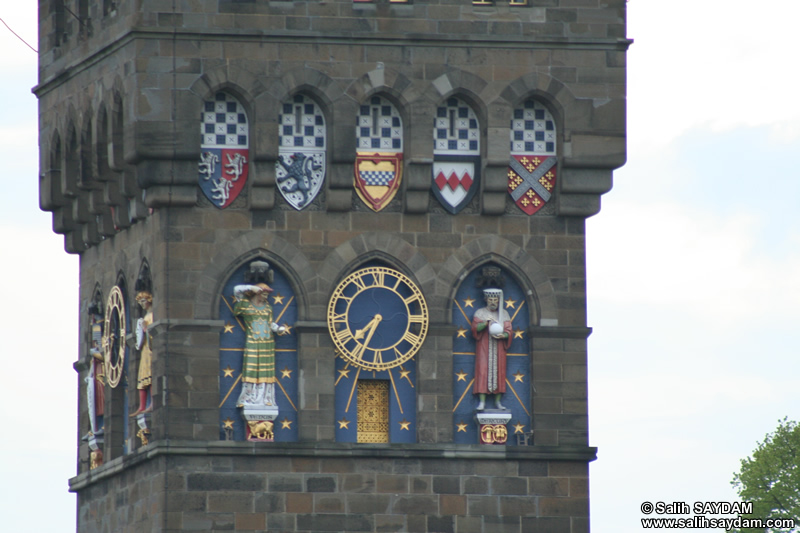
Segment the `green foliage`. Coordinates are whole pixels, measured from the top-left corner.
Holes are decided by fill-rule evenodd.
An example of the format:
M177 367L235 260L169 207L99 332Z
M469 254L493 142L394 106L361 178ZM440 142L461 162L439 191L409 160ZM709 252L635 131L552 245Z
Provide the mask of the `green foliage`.
M735 473L731 483L744 502L753 502L753 514L743 515L744 518L772 519L778 518L793 519L800 527L800 427L798 423L784 418L774 432L767 434L763 442L759 443L752 456L742 460L740 472ZM798 529L771 528L766 531L774 532L790 532ZM742 533L747 532L764 533L765 529L741 529Z

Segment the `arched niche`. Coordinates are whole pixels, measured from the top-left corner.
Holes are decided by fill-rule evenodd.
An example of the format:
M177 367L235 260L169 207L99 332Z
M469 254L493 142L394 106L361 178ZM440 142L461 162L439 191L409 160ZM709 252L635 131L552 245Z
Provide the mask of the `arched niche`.
M259 360L267 367L266 375L269 383L274 383L278 414L272 430L275 442L293 442L298 439L299 373L297 352L298 348L298 335L295 329L298 320L299 308L294 281L296 274L286 265L274 262L268 253L249 254L233 264L230 274L221 286L218 305L218 317L224 324L220 333L219 376L219 440L245 441L247 437L246 423L242 416L242 410L238 403L244 379L243 356L248 336L265 334L269 324L258 325L241 313L242 307L235 295L235 286L266 283L271 291L267 296L267 304L272 315L259 315L259 319L271 316L268 321L287 327L287 332L282 335L269 336L274 340L274 357L273 361Z
M408 268L394 257L375 250L357 258L343 270L328 306L328 322L331 335L336 335L342 350L351 350L348 358L336 352L334 371L334 435L337 442L360 443L417 443L417 381L418 363L430 315L424 296ZM418 317L419 323L413 323L413 317Z

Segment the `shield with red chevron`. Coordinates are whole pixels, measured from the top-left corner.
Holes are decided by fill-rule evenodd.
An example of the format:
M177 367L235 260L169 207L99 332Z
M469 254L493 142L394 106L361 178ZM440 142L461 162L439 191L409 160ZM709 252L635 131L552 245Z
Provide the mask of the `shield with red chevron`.
M433 191L446 210L453 214L457 213L470 201L477 191L479 180L479 157L462 156L452 157L441 156L436 158L433 164Z
M437 107L433 131L434 142L432 174L432 191L446 210L453 214L458 213L471 201L479 187L481 162L480 155L480 126L477 116L469 104L458 97L452 96Z

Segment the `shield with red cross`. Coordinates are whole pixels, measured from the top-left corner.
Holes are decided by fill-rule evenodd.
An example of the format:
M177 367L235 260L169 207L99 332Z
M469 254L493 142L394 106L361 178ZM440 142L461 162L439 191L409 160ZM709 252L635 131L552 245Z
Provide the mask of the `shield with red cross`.
M525 154L511 154L508 175L508 191L517 206L528 215L533 215L549 201L556 183L557 157Z
M432 177L433 183L432 188L435 195L440 201L445 209L454 215L470 202L478 189L479 181L479 157L465 156L448 157L444 156L439 156L434 159Z

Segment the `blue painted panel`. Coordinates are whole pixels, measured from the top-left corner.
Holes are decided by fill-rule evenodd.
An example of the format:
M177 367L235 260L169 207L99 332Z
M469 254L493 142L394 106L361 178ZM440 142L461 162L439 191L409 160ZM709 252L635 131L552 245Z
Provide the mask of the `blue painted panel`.
M335 384L335 434L337 442L357 442L357 405L358 397L357 380L389 380L389 435L391 443L416 443L416 360L412 359L398 367L383 371L375 371L361 370L347 363L344 359L337 357L335 367L336 371Z
M290 326L289 334L276 337L276 396L280 414L274 423L275 442L293 442L298 440L298 384L299 374L297 360L297 336L293 327L297 320L297 305L292 288L287 278L278 270L274 270L274 282L269 285L274 289L269 298L269 302L273 309L273 320L279 324ZM225 423L232 424L234 440L239 441L245 440L245 424L241 417L241 410L235 406L241 390L242 354L245 341L245 334L239 319L233 315L233 286L244 283L244 273L249 267L249 263L239 268L225 284L220 301L220 311L219 316L226 326L220 334L220 364L219 368L220 412L220 439L225 440Z
M389 382L389 443L417 443L416 414L416 406L417 366L415 357L396 367L382 371L362 370L350 364L341 357L337 357L335 363L335 417L334 424L336 442L357 442L357 424L358 380L385 380ZM381 345L388 346L398 342L408 320L402 300L396 296L390 296L381 291L382 299L375 301L375 294L371 292L363 293L353 300L350 306L349 321L352 330L363 327L378 313L383 315L384 319L376 330L374 338ZM370 261L360 267L381 266L392 267L380 261ZM411 297L412 293L401 286L399 290L402 297ZM345 313L344 307L335 311ZM402 341L399 346L404 347Z
M468 275L461 284L452 305L452 316L456 331L453 338L453 388L454 398L453 431L455 444L478 444L478 427L474 417L479 398L472 393L475 358L475 342L471 332L471 323L474 312L485 306L482 290L475 287L475 283L481 269L487 266L500 266L492 263L482 265ZM530 313L524 291L508 272L502 269L505 281L504 290L504 307L512 319L513 340L507 355L506 390L502 400L503 405L512 411L512 418L507 426L509 435L507 445L516 445L517 440L515 434L531 431L531 411L530 340L527 331L530 320ZM491 397L487 397L487 408L491 405Z

